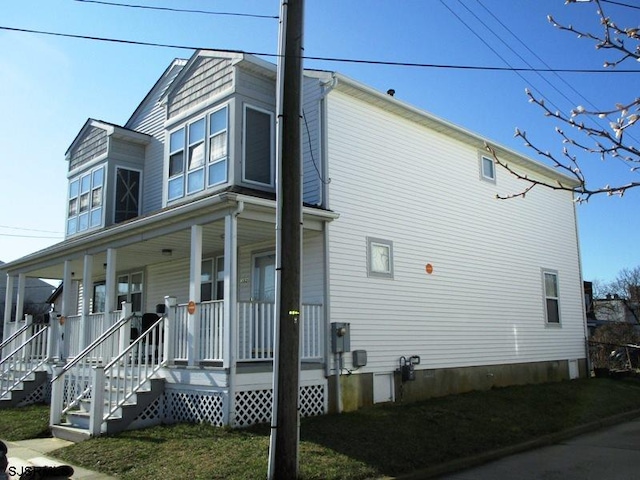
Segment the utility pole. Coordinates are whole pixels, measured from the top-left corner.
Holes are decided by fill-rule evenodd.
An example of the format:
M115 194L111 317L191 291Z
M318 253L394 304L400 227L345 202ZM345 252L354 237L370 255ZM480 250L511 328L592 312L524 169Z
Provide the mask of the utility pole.
M282 0L280 19L280 38L277 81L277 136L278 166L277 170L276 279L276 317L273 400L268 479L294 479L298 477L299 423L299 362L301 250L302 228L301 164L302 66L303 42L303 0Z

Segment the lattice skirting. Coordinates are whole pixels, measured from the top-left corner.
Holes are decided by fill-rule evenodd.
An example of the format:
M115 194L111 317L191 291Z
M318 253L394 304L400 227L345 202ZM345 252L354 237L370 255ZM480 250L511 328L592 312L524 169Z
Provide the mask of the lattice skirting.
M183 389L167 389L162 396L147 407L136 419L129 428L139 428L160 423L176 423L181 422L208 423L218 426L222 426L228 423L225 412L228 399L227 391L212 391ZM235 417L232 423L232 427L246 427L254 424L269 422L271 418L272 400L272 389L259 389L255 390L237 391L235 395ZM300 412L303 417L325 414L326 390L324 385L307 385L300 387Z
M208 423L220 426L224 425L226 392L214 392L187 390L177 390L171 389L164 392L164 411L165 421L169 423L180 422L187 422Z
M239 391L235 393L235 418L233 424L234 427L243 427L258 423L263 423L271 421L272 401L272 389L263 389L259 390ZM300 387L300 415L304 417L325 414L325 385L307 385Z
M41 385L37 388L28 396L18 403L18 407L30 405L39 403L43 403L50 404L51 396L51 385L49 381L47 381Z

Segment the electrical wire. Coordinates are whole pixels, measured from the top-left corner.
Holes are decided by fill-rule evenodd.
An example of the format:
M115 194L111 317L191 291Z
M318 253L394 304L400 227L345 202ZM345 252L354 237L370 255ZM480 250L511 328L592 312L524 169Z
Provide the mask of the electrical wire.
M391 66L424 68L470 70L485 71L526 72L550 72L592 74L639 74L640 70L624 69L609 70L591 69L538 68L529 68L486 66L439 64L375 60L355 59L333 57L305 56L300 57L306 60L322 61L334 63L344 63ZM260 52L246 51L235 49L227 49L198 46L191 46L129 40L64 33L21 28L0 26L0 30L44 35L78 39L143 46L189 50L213 50L226 53L233 53L276 58L279 54Z
M15 230L30 231L34 232L49 233L57 234L61 234L64 233L59 231L55 231L36 229L28 228L11 226L5 225L0 225L0 228Z
M610 0L599 0L603 3L607 3L611 4L625 7L633 9L636 9L640 10L640 6L634 5L629 4L621 2Z
M222 16L231 16L270 19L279 19L278 16L238 13L197 10L175 8L154 6L137 5L131 4L111 2L96 0L75 0L76 2L97 4L109 6L144 9L162 11L185 13L191 13Z

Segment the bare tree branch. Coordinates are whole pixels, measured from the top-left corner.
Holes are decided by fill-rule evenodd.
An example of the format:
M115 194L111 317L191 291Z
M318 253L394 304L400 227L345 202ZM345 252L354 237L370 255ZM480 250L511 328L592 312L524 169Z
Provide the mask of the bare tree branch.
M582 165L589 157L595 157L603 161L616 161L616 167L620 164L625 165L630 175L637 174L640 170L640 151L630 131L640 123L640 97L625 103L617 103L614 108L606 110L588 110L581 106L577 106L568 114L550 109L542 98L537 98L527 89L528 100L542 109L545 115L570 128L566 130L556 126L556 133L560 136L563 147L561 155L553 154L538 147L528 138L526 132L516 129L515 136L523 139L525 146L533 150L559 171L575 180L576 184L567 185L557 182L535 179L513 167L497 156L495 150L487 146L495 161L518 179L530 183L521 192L497 197L503 199L523 197L536 186L542 186L556 190L566 190L574 193L577 202L585 202L594 195L604 194L622 196L629 190L640 186L640 180L635 177L619 184L593 187L589 184ZM603 30L600 34L580 30L570 25L562 25L549 16L549 20L556 28L576 34L580 38L586 38L596 42L596 49L609 49L619 53L619 58L604 63L604 68L612 68L629 59L640 60L640 27L623 28L615 24L603 11L600 0L567 0L566 3L595 3ZM606 120L609 127L602 127L597 123L601 120ZM569 149L579 152L574 154Z

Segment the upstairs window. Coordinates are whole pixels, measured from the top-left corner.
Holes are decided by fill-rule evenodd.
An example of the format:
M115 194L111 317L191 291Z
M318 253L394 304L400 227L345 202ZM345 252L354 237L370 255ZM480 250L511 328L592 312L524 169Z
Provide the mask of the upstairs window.
M558 286L558 272L547 270L543 270L543 286L545 301L545 311L546 323L560 325L559 291Z
M71 180L69 186L69 193L67 219L67 235L71 235L91 229L102 226L103 222L104 167L100 167Z
M201 191L208 187L226 183L228 175L228 107L225 106L172 132L169 137L169 156L167 194L168 201L172 201Z
M243 180L250 183L272 186L274 185L274 171L273 162L274 154L273 115L272 113L245 106L244 125L244 143Z
M367 274L369 277L388 278L392 279L394 274L393 271L393 243L392 241L368 237L367 240Z
M480 156L480 162L481 178L486 181L495 183L496 180L495 163L494 159L486 156Z

